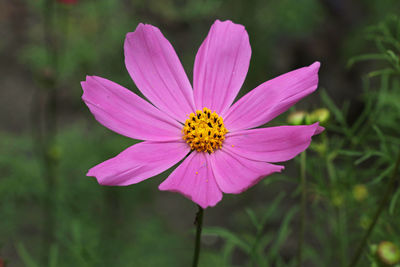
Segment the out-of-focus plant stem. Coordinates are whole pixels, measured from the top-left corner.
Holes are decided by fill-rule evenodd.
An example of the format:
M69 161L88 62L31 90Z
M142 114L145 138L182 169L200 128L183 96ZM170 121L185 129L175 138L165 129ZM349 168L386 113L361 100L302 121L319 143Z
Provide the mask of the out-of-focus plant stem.
M196 232L195 245L193 259L192 267L197 267L198 265L200 251L200 247L201 235L202 230L203 216L204 210L199 205L198 207L198 212L196 213L195 222L196 228Z
M262 226L261 226L257 228L256 238L251 249L250 255L251 257L251 266L258 266L257 262L259 258L259 257L257 254L257 249L260 241L262 237L262 232L264 227Z
M32 116L40 116L38 120L39 124L35 127L39 131L37 135L41 139L39 152L41 156L43 167L43 174L46 186L46 192L43 205L44 209L43 250L43 260L47 261L51 244L54 239L54 226L55 222L54 213L54 201L56 197L56 177L58 161L55 146L55 140L57 133L57 108L58 60L56 39L54 35L55 0L45 0L43 7L43 20L44 41L48 58L48 69L43 70L41 79L42 83L37 93L39 101L33 104L39 106L35 109L40 113L32 114Z
M298 250L297 259L297 266L300 267L302 266L303 256L303 252L304 236L305 232L306 214L306 202L307 192L306 179L306 153L305 151L301 153L300 158L300 173L301 203L301 210L300 212L301 216L299 236Z
M337 215L338 235L340 239L339 241L340 251L341 266L345 266L348 256L347 252L348 236L346 229L347 221L346 216L346 212L345 201L341 206L337 207Z
M398 152L398 156L393 170L392 176L391 176L381 200L380 204L373 218L372 222L367 230L364 235L357 249L351 262L348 266L353 267L357 266L359 260L360 260L362 253L367 241L373 230L376 225L376 224L387 204L390 199L391 196L396 183L396 177L397 175L400 162L400 152Z

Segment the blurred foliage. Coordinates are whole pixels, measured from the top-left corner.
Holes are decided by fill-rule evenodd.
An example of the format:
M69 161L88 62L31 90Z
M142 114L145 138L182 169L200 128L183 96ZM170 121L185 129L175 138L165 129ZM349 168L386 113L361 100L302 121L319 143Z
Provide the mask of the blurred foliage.
M37 144L28 131L18 134L0 132L0 257L13 266L188 266L192 251L193 236L190 228L195 213L189 209L190 202L176 194L171 202L164 200L169 194L161 193L162 203L158 200L157 185L168 173L133 186L121 188L100 187L94 178L84 177L90 167L115 155L135 142L104 129L95 122L80 100L81 91L79 84L86 74L106 77L138 92L134 87L124 67L123 42L126 33L133 30L139 22L150 23L158 26L175 47L190 78L196 52L214 19L230 19L247 27L251 41L253 57L243 93L290 67L312 63L303 58L303 49L297 54L286 54L286 47L321 35L333 20L342 19L347 1L284 1L160 0L138 1L86 0L67 6L55 2L52 17L54 36L53 51L57 57L57 69L53 70L48 48L44 45L43 8L46 0L24 2L28 10L27 37L18 53L20 62L36 81L33 87L42 88L48 74L57 76L64 117L55 141L47 152L58 161L52 212L55 218L55 238L48 245L43 239L45 228L43 204L46 200L47 189L43 173L43 163L35 148ZM325 132L314 139L307 156L308 208L304 266L342 266L349 262L355 246L370 223L394 165L400 143L400 83L399 79L400 29L399 17L389 15L400 7L397 0L379 1L367 0L350 11L367 10L357 25L349 25L348 34L342 37L337 56L342 59L342 69L350 56L349 67L365 64L368 73L363 78L363 92L357 96L362 104L362 111L350 123L352 102L337 103L333 100L332 89L320 90L321 103L318 107L330 111ZM297 169L290 166L284 174L270 176L255 188L239 196L226 196L221 204L207 212L200 264L204 266L295 266L298 225L298 192L295 188L298 182ZM388 240L400 247L399 211L400 191L398 187L369 241L370 250L359 266L382 266L374 245ZM314 59L329 65L317 52ZM316 109L309 108L307 114L318 115ZM9 40L4 40L0 45L1 52ZM318 120L317 116L310 116L309 121ZM318 52L318 46L307 49ZM183 214L170 209L183 209ZM75 115L72 120L65 113ZM262 201L254 196L258 193Z
M189 257L180 254L188 249L184 240L179 237L179 233L173 234L167 231L167 226L159 214L151 214L141 211L142 207L153 204L149 185L141 185L133 191L128 187L117 191L113 188L100 187L95 180L84 176L86 170L96 162L100 162L116 150L122 150L129 145L133 144L132 140L100 131L84 131L85 125L78 125L73 128L63 131L57 139L62 159L56 179L57 191L55 200L56 234L56 242L52 247L50 261L57 261L52 266L142 266L151 265L180 266L181 262L189 261ZM4 158L0 162L0 168L6 176L2 177L0 213L7 219L0 222L0 235L7 238L2 240L3 244L14 243L19 255L26 266L44 266L36 261L41 251L41 232L47 230L42 228L40 203L43 195L43 181L40 176L39 162L32 153L32 144L29 138L18 137L1 138ZM156 185L153 181L151 186L155 192ZM125 246L130 243L130 250ZM160 254L156 258L153 254Z

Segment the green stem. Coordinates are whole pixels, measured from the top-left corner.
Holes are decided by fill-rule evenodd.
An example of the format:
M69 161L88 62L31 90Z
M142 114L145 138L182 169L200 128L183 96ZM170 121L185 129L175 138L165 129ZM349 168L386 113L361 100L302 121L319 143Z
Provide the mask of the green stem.
M346 219L346 207L344 202L343 204L337 207L338 233L339 231L338 238L339 236L340 248L341 266L345 266L346 261L348 257L347 256L347 250L348 238L346 227L347 224Z
M45 82L39 90L41 95L45 98L45 102L41 110L43 113L42 121L43 127L41 134L41 138L43 142L41 152L43 168L43 174L46 185L46 191L44 199L44 215L43 238L43 249L42 256L44 261L47 261L50 245L54 240L54 224L55 220L53 214L53 210L54 187L55 183L54 179L55 173L55 167L53 163L53 159L50 154L50 150L52 145L55 132L55 119L54 115L48 112L53 109L54 90L55 82L55 71L54 42L53 34L54 30L54 23L55 1L47 0L43 4L43 20L44 43L48 59L48 67ZM37 105L43 105L39 101Z
M300 267L302 266L303 255L303 251L304 235L305 231L306 211L306 153L305 151L301 153L300 158L300 176L301 182L300 180L301 194L301 218L299 236L298 250L297 261L297 266Z
M259 226L257 230L256 238L251 249L250 255L251 257L251 266L257 266L257 259L258 261L257 251L258 245L262 236L263 226Z
M201 235L202 230L203 216L204 210L199 205L198 207L198 211L196 214L195 223L197 227L196 228L195 248L194 249L193 261L192 265L193 267L197 267L198 265L200 251L200 247Z
M55 204L55 199L57 195L56 190L58 158L53 153L56 140L57 130L58 97L57 93L58 79L58 43L55 34L55 18L57 17L56 10L56 2L53 0L45 0L43 3L43 21L44 43L47 52L48 62L47 74L42 74L43 83L37 94L39 98L35 99L37 101L35 111L43 113L42 118L37 120L41 125L36 126L37 130L36 136L41 140L41 146L40 150L41 154L43 169L43 174L46 184L46 192L44 200L44 220L43 239L44 243L43 250L43 258L47 261L49 250L52 242L54 242L55 237L54 233L56 220L54 213ZM40 97L45 98L44 105L40 101ZM34 114L39 117L41 114Z
M364 248L368 239L372 232L375 226L391 196L396 183L396 177L400 162L400 152L399 152L393 171L392 176L391 176L386 188L385 193L384 193L379 206L373 218L373 220L368 229L364 235L352 260L350 264L349 263L349 267L355 267L360 259Z

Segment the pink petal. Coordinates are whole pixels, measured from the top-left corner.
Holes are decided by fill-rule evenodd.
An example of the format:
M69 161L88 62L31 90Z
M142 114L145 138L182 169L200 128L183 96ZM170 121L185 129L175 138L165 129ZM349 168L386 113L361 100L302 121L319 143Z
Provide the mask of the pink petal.
M240 130L252 128L259 126L268 122L285 111L301 99L316 90L318 83L318 72L320 65L319 61L312 64L312 65L295 70L277 77L262 84L244 96L231 107L224 118L224 123L226 127L230 132Z
M128 148L115 157L97 165L89 170L86 176L91 176L96 177L99 183L103 185L124 186L137 183L163 172L177 163L188 153L190 149L188 145L184 141L170 142L151 142L145 141L132 146Z
M118 133L134 139L159 141L174 140L181 139L181 124L171 118L129 90L109 80L94 76L87 76L86 81L81 82L82 87L84 92L82 98L97 120L106 127Z
M194 93L197 110L207 107L221 115L223 115L232 103L241 87L247 74L251 55L251 49L248 35L245 29L242 25L235 24L230 21L226 21L222 22L217 20L212 26L208 35L202 44L196 56L194 67Z
M208 153L193 151L182 163L159 187L160 190L165 191L179 192L183 195L199 205L203 208L214 206L222 199L222 193L217 184L209 162Z
M242 156L252 160L271 162L281 162L291 159L306 149L310 145L312 136L319 133L323 128L318 126L318 122L312 125L296 126L282 126L256 129L239 131L229 134L224 142L224 147L231 152Z
M230 152L224 148L219 150L218 150L211 154L211 163L217 183L222 192L227 193L238 194L246 190L260 181L262 178L275 172L280 172L285 166L281 166L275 165L260 161L253 161Z
M167 113L177 120L184 122L188 114L194 111L193 91L190 83L177 55L172 46L162 34L159 29L151 25L139 24L135 31L127 34L124 46L125 56L125 62L127 69L139 90L156 106L161 110Z

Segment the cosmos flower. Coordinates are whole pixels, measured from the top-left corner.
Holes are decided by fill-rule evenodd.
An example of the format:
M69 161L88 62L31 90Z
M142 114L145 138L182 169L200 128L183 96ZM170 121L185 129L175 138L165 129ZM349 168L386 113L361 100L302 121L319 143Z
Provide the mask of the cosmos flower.
M243 26L227 21L222 22L217 20L212 26L208 35L200 47L196 56L194 66L193 89L176 53L171 45L158 28L150 25L139 24L135 31L127 34L124 46L126 67L137 87L149 101L144 100L129 90L111 81L95 76L87 76L86 81L82 82L83 94L82 98L98 121L106 127L120 134L134 139L145 140L128 148L116 156L90 169L87 175L95 177L101 185L125 186L141 182L170 168L182 160L181 164L159 186L159 190L177 192L182 194L204 208L216 205L222 198L223 193L239 194L252 186L266 176L284 169L281 165L271 164L291 159L308 147L312 136L324 130L318 124L299 126L284 126L253 129L268 122L286 110L302 98L316 90L318 82L319 62L287 73L261 84L236 102L233 103L246 77L250 62L251 52L248 34Z

